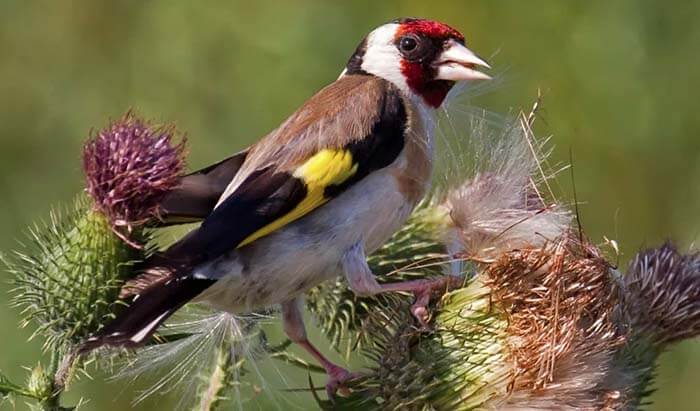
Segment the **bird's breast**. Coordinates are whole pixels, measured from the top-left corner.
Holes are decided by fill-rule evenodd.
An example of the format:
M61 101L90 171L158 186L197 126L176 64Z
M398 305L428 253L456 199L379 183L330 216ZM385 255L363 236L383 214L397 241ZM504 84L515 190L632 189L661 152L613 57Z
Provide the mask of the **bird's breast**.
M405 143L402 153L390 169L397 183L398 189L410 202L416 203L422 199L429 188L432 177L434 144L433 137L435 118L435 111L419 103L415 103L409 99L403 99L407 110L407 125L404 137Z

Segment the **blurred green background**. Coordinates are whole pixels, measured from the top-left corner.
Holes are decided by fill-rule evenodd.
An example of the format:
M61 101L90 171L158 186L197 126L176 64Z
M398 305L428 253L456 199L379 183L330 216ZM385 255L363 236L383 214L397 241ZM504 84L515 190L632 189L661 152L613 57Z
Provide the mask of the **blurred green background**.
M669 237L687 249L700 236L700 119L697 93L700 88L700 1L623 0L614 2L516 1L355 1L351 2L147 1L0 1L0 193L0 250L12 249L27 224L46 215L50 205L69 201L81 188L80 147L88 132L133 106L146 116L175 122L190 135L191 167L200 167L239 149L269 131L319 88L335 79L358 42L372 28L398 16L421 16L445 21L463 31L471 48L489 59L497 72L505 72L503 85L476 103L499 113L529 107L540 87L545 95L539 134L555 136L555 160L568 161L570 148L575 158L576 189L584 228L595 242L606 236L620 241L623 266L640 246L657 244ZM692 410L700 404L700 346L697 341L680 344L661 358L652 410ZM40 348L39 341L26 342L31 331L17 328L19 315L2 297L0 320L6 331L0 342L0 369L18 381L26 376L21 367L35 365ZM127 410L132 395L120 383L103 383L100 375L76 385L67 399L90 398L85 410ZM174 402L171 395L138 405L140 409L169 409ZM559 176L565 197L573 198L569 174ZM305 386L305 374L297 372L288 385ZM294 407L304 409L310 397L298 394ZM5 297L8 277L3 272L0 290Z

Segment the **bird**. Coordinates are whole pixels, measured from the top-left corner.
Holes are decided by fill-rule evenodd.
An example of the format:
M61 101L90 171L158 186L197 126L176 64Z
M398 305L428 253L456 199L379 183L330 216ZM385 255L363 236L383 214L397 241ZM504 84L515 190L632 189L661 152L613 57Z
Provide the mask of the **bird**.
M125 284L120 297L131 300L126 308L83 344L83 352L104 346L136 347L144 344L165 320L189 301L232 313L243 313L273 306L281 307L283 330L292 342L300 345L326 369L329 396L357 375L328 360L307 338L300 305L305 292L323 282L344 275L350 288L359 296L398 291L414 293L415 302L410 310L423 325L426 320L426 306L433 291L446 285L443 278L384 284L378 283L367 263L367 255L377 249L397 231L429 190L433 166L434 136L437 112L455 83L491 79L477 68L491 69L488 63L466 47L464 35L447 24L428 19L400 18L377 27L360 42L338 78L315 94L277 128L246 149L218 163L182 177L177 187L165 196L160 206L163 225L200 221L200 225L165 250L147 259L136 276Z

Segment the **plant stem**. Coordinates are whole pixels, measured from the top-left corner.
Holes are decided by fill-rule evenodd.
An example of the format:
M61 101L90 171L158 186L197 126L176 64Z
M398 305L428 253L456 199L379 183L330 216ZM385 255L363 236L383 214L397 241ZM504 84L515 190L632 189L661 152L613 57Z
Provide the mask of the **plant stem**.
M52 377L44 379L46 384L42 391L46 394L40 401L42 409L46 411L56 411L61 409L60 404L60 397L62 393L62 389L57 387L56 386L54 377L58 370L60 362L61 355L58 353L59 349L55 349L51 353L50 363L48 371L48 375Z

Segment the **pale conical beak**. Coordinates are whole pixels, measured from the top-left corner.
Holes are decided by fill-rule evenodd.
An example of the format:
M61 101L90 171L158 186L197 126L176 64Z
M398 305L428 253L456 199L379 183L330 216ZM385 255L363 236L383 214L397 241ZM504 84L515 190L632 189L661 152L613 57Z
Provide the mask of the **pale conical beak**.
M490 65L463 45L453 40L449 40L447 47L438 57L434 65L437 70L437 74L435 78L441 80L459 81L480 80L487 80L492 78L490 76L474 69L478 66L490 69Z

